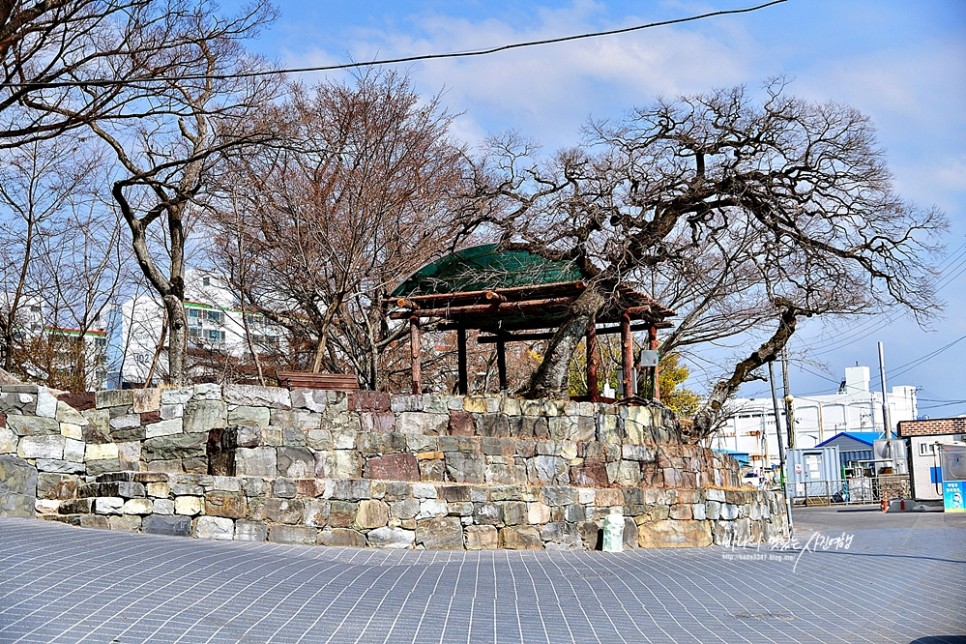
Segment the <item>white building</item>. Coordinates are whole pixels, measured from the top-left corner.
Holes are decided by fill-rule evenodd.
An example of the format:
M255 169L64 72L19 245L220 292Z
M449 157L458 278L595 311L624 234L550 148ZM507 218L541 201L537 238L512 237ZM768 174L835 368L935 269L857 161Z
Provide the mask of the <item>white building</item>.
M846 367L844 380L836 394L809 396L795 396L793 402L795 448L811 448L842 432L884 432L882 413L882 392L870 391L870 368L865 366ZM768 468L778 464L779 456L773 401L768 397L759 399L732 399L727 406L730 417L712 440L712 449L748 454L751 466L755 468ZM895 386L887 395L894 438L898 422L917 419L916 386ZM789 448L783 399L779 399L779 421L785 448Z
M13 295L7 292L0 292L0 305L4 316L12 320L14 339L26 357L19 364L29 378L55 386L63 386L64 374L75 375L79 367L83 369L83 384L89 390L99 388L104 381L106 373L106 333L103 319L98 318L85 330L56 325L42 298L34 296L23 297L17 304L17 309L12 316L10 310L13 305ZM80 383L71 378L67 378L75 385Z
M261 354L278 349L283 341L283 330L269 322L259 313L247 312L240 308L224 281L215 275L190 268L186 273L186 297L185 306L188 322L189 353L199 357L208 354L240 358L250 354L252 350ZM108 326L108 388L121 388L126 385L145 383L150 375L153 382L161 382L167 370L166 341L161 341L164 321L164 308L156 294L152 292L135 296L125 301L113 311Z

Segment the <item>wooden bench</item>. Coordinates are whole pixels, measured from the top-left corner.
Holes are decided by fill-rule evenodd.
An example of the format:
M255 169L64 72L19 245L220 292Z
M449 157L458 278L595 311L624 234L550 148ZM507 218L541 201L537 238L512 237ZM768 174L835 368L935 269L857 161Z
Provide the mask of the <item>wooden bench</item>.
M276 375L279 386L291 389L347 390L358 390L359 386L356 376L343 374L286 371L277 371Z

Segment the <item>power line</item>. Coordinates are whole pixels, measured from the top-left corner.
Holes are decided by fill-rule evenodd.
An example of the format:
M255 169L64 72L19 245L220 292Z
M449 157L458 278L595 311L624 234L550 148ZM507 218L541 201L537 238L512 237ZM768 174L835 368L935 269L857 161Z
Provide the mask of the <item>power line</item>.
M738 9L717 11L688 17L666 20L617 29L508 44L484 49L434 54L426 54L362 62L346 63L334 65L265 70L237 73L215 74L189 74L173 77L157 77L117 79L99 79L43 82L12 82L0 83L0 87L18 87L49 88L83 86L123 85L141 83L148 81L221 80L353 69L421 61L484 56L515 49L561 43L628 33L658 27L674 25L722 16L749 13L783 3L789 0L774 0L756 6Z

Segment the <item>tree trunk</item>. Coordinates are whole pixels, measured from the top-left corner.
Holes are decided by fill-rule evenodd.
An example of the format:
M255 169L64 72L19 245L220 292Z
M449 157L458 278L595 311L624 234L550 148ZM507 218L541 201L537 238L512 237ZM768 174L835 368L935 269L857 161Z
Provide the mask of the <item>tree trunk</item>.
M520 393L527 398L566 398L568 394L570 361L579 343L585 335L589 325L595 322L597 313L602 309L605 303L604 296L594 284L590 284L574 303L567 317L550 340L543 360L527 385Z
M168 375L167 382L176 386L181 386L187 383L186 363L187 345L187 318L182 299L175 295L169 295L162 298L169 323L168 328Z
M727 379L718 381L712 391L704 408L695 415L692 438L696 441L709 437L715 430L721 418L721 412L725 402L734 395L742 384L756 379L752 372L776 358L795 332L799 316L811 317L812 313L798 308L788 301L782 300L775 303L782 309L778 327L773 335L763 342L757 350L736 365L732 375Z

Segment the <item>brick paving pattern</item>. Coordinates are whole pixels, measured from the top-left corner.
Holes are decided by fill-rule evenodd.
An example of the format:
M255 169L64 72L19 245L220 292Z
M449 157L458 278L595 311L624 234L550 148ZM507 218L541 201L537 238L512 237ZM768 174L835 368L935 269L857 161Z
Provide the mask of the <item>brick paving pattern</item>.
M309 547L207 541L75 528L37 521L0 518L0 642L528 642L911 642L963 642L966 630L966 517L932 513L898 516L811 508L797 515L800 543L816 551L721 548L627 551L623 553L528 551L444 552ZM809 536L839 537L844 532L852 536L848 549L821 550L821 542Z

